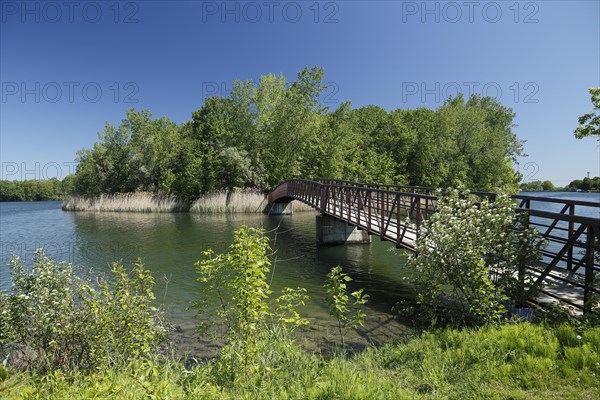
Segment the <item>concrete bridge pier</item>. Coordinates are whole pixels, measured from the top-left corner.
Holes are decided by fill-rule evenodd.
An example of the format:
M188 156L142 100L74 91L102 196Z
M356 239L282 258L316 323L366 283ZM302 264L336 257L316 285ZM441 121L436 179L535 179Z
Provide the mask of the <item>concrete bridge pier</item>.
M364 230L359 230L355 227L350 225L346 222L328 215L321 214L321 215L316 216L316 227L317 243L321 245L338 244L349 244L353 243L358 244L367 244L371 242L371 238L368 232Z
M270 215L289 215L293 214L293 206L291 202L287 203L271 203L268 207L267 214Z

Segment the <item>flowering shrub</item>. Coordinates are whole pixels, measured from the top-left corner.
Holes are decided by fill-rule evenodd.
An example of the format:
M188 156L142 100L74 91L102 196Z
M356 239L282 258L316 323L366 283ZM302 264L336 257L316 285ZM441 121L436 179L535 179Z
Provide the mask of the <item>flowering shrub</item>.
M541 259L540 250L544 243L535 229L527 227L524 214L518 214L514 203L507 194L500 194L492 201L485 199L477 205L466 192L454 189L439 197L437 211L424 225L417 240L417 255L411 257L409 262L417 271L414 281L418 290L418 303L431 312L441 305L458 312L458 318L478 322L497 321L505 311L506 299L521 307L535 293L532 276L527 267L535 265Z

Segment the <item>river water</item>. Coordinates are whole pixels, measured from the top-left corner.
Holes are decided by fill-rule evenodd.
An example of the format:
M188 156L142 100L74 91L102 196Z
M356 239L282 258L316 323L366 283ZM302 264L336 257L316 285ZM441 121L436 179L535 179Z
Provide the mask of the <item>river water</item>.
M276 294L283 287L305 287L311 297L301 313L312 321L307 334L316 347L335 339L335 321L328 315L323 286L326 275L332 267L339 264L353 279L349 289L363 288L371 296L367 308L368 320L362 335L351 338L357 343L379 343L396 338L406 329L392 317L391 308L397 301L411 296L410 288L401 279L411 273L406 264L406 257L391 244L374 237L370 245L316 246L315 212L300 212L290 216L268 216L260 214L222 215L200 215L188 213L161 214L73 212L62 212L59 202L33 202L29 203L0 203L0 287L6 291L9 287L10 271L8 263L13 254L19 255L29 263L36 248L43 247L48 255L56 259L74 263L80 273L90 275L107 274L113 261L122 260L127 263L139 257L153 273L157 283L155 289L157 300L166 310L167 317L177 329L174 340L181 350L202 354L210 344L209 340L199 339L194 334L195 319L188 307L195 299L200 289L194 264L201 256L202 251L211 248L217 253L226 251L235 230L244 225L264 227L269 233L277 258L272 274L272 289ZM547 197L568 198L600 202L600 193L522 193ZM600 219L597 209L582 209L583 214ZM561 206L548 204L548 211L559 211Z

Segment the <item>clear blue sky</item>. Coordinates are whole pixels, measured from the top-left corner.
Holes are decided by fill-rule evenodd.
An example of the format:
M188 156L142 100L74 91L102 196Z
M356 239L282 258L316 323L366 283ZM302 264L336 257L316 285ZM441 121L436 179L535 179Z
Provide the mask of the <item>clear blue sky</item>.
M252 80L271 72L284 75L291 81L304 66L324 66L326 82L333 83L322 99L333 108L342 100L350 100L354 108L376 103L386 109L425 107L435 108L442 104L444 94L455 94L457 90L493 95L517 114L515 133L524 140L527 157L521 160L519 167L527 179L549 179L560 186L587 174L600 175L600 151L596 139L577 140L572 136L579 116L592 110L588 88L600 85L600 9L598 1L477 1L473 2L349 1L293 1L221 2L168 1L26 2L1 0L0 57L1 102L0 151L3 178L13 179L55 176L58 172L64 177L78 149L91 146L107 121L118 125L127 108L150 109L156 117L164 115L179 123L191 118L191 112L201 106L205 94L226 93L234 79Z

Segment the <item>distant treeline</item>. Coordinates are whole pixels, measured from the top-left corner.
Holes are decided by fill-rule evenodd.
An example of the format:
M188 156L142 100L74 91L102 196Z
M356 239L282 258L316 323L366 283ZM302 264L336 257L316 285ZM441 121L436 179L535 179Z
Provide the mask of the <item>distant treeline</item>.
M47 180L30 180L16 181L0 180L0 201L4 202L9 201L38 201L61 200L65 194L70 194L73 190L73 176L69 176L61 181L55 178Z
M587 177L583 179L571 181L566 187L555 187L550 180L542 181L537 180L520 184L520 189L524 191L575 191L579 190L586 191L596 191L600 190L600 177L589 178Z
M580 180L575 180L570 183L567 188L571 190L579 190L588 191L593 190L597 191L600 190L600 177L596 176L598 177L590 178L586 177Z
M93 147L78 152L79 163L75 177L75 193L89 197L103 193L132 192L140 191L169 194L189 202L208 192L244 187L267 191L279 183L292 178L331 177L359 181L429 186L464 186L475 189L494 190L503 187L517 190L521 176L513 171L512 160L522 154L522 144L512 132L514 113L491 97L452 98L436 110L424 108L388 111L374 105L353 109L347 101L332 111L321 103L320 97L327 88L322 82L323 70L318 68L304 68L293 82L272 74L260 77L259 83L236 81L228 97L208 97L199 110L193 112L191 120L178 125L166 117L153 118L150 111L129 110L118 127L107 123Z
M543 181L537 180L533 180L535 181L521 183L519 186L522 191L553 191L557 189L552 182L548 180Z

